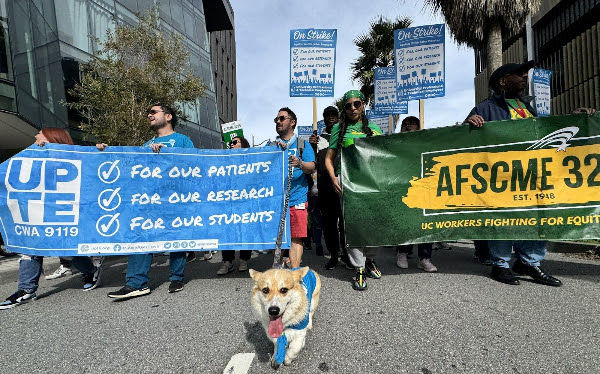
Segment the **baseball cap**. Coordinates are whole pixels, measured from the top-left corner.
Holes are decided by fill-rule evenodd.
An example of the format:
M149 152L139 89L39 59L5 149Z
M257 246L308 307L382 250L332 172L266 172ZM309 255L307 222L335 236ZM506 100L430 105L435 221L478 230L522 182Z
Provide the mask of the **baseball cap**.
M489 81L490 86L494 87L500 79L511 73L525 72L534 67L535 63L533 59L522 64L512 63L505 64L496 69L491 75Z
M329 106L323 110L323 115L326 115L328 113L333 112L337 115L339 115L339 112L337 108L333 106Z

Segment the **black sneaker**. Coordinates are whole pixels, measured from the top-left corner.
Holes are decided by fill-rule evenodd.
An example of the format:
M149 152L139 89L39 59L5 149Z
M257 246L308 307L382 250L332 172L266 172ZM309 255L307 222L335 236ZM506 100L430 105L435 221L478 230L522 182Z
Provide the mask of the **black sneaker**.
M334 269L337 265L339 261L336 257L331 257L326 264L325 267L326 270L330 270Z
M149 294L151 292L149 288L145 287L141 289L136 289L132 287L126 285L119 290L111 292L107 294L108 297L113 298L120 300L124 300L132 298Z
M513 285L519 285L520 281L514 275L509 268L505 268L496 266L493 266L491 272L491 278L495 280L506 284Z
M378 268L374 259L367 259L365 264L366 272L367 276L368 276L375 279L380 279L382 275Z
M83 289L84 291L88 291L92 290L96 288L100 285L100 281L101 267L95 267L95 269L93 273L83 275L83 279L84 283Z
M365 272L363 268L362 268L358 270L357 269L356 275L354 279L352 285L353 289L361 291L362 290L366 290L367 288L366 276Z
M183 290L184 286L184 284L182 281L176 280L172 280L170 284L168 290L169 293L179 292L179 291Z
M19 290L7 298L4 302L0 303L0 310L12 308L18 305L31 301L36 300L37 296L35 292L28 292L24 290Z

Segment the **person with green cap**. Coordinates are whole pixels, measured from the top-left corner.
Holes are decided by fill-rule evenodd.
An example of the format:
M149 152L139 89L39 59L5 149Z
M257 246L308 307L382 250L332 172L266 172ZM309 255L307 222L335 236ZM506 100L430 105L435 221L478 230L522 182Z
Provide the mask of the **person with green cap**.
M350 90L344 94L343 98L344 104L344 109L338 124L334 125L331 133L329 149L328 149L325 160L325 166L333 184L334 190L341 196L342 190L338 177L339 165L335 166L337 156L341 154L342 147L346 147L354 144L355 139L372 136L381 135L382 131L377 125L371 122L366 119L364 97L363 93L357 90ZM355 290L365 290L367 287L366 276L376 279L381 278L381 273L377 267L374 257L376 249L372 248L347 248L349 260L356 270L356 275L352 285Z

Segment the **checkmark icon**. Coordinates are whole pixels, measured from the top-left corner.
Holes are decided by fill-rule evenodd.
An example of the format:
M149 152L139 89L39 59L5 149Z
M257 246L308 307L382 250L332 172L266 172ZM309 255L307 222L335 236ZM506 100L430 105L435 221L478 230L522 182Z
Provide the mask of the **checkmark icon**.
M111 211L119 207L121 203L121 198L119 192L121 188L120 187L116 189L107 189L101 192L98 198L98 204L103 210L107 211Z
M114 215L105 215L99 218L96 224L96 228L99 234L106 237L115 235L119 229L120 225L118 218L121 215L118 213Z
M117 166L120 160L113 161L115 162L108 161L101 164L98 169L98 175L101 180L105 183L113 183L119 178L120 174L120 170L118 166Z

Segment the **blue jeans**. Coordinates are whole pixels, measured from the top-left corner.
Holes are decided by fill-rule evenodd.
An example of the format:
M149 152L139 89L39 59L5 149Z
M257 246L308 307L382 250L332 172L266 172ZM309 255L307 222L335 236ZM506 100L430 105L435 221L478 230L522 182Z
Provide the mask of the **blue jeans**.
M129 255L128 260L126 278L126 285L139 290L147 286L148 280L148 273L152 264L153 254L138 254L136 255ZM183 281L183 277L186 261L186 252L170 252L170 275L169 280L172 281L176 280Z
M35 292L38 287L40 277L43 271L43 256L22 256L19 262L19 272L18 289L30 292ZM94 272L95 268L90 258L82 256L77 256L72 258L71 263L83 274L89 274Z
M514 249L516 257L522 261L525 264L532 266L540 266L540 262L545 258L546 252L546 241L526 240L502 241L488 241L488 245L490 254L491 265L505 268L509 268L509 262L511 258L513 249Z

